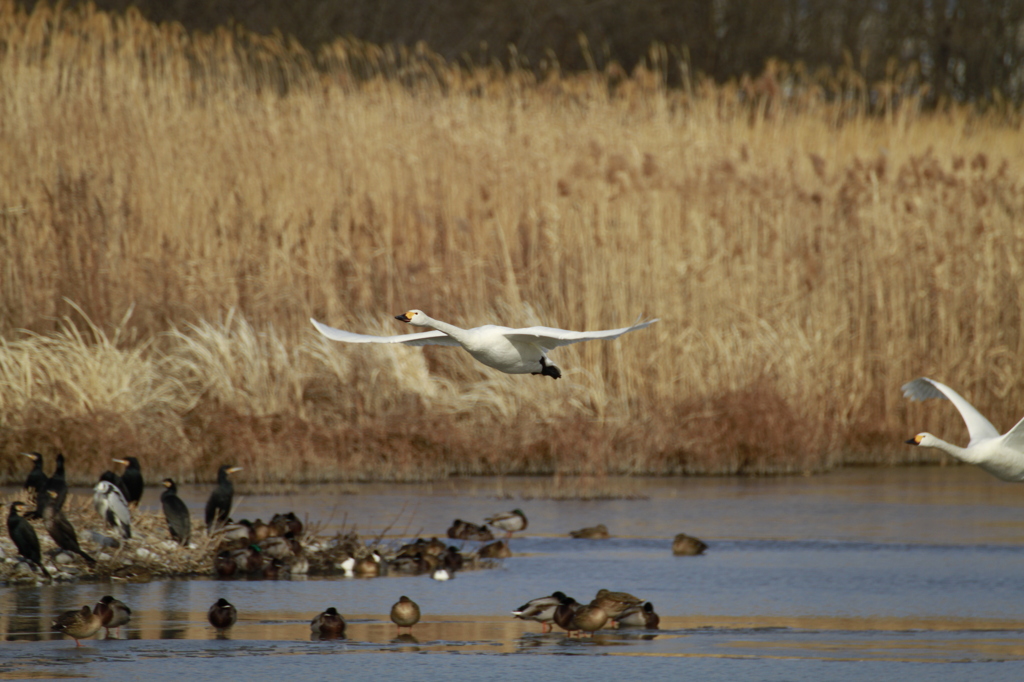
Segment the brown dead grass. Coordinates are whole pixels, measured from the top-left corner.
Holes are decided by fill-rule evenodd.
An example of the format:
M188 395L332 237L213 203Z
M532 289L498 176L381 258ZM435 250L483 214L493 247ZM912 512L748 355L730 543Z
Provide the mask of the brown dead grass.
M923 373L947 382L1004 428L1020 417L1024 352L1022 139L1012 114L979 115L964 107L922 115L911 93L872 113L867 84L821 81L776 65L758 82L668 90L654 73L592 73L575 79L448 67L427 52L390 53L367 45L336 43L315 56L274 39L220 32L205 37L91 10L18 12L0 2L0 253L0 480L22 480L21 450L68 453L73 481L91 482L115 455L140 455L152 475L207 481L226 460L246 466L252 481L421 480L455 474L547 473L578 474L782 473L824 470L847 461L895 463L933 455L903 447L902 440L925 427L955 440L964 433L949 404L910 405L898 394L901 383ZM317 337L307 318L370 333L396 333L393 315L412 306L466 327L488 322L604 329L659 315L659 324L611 343L580 344L555 352L563 380L503 376L448 348L347 347Z

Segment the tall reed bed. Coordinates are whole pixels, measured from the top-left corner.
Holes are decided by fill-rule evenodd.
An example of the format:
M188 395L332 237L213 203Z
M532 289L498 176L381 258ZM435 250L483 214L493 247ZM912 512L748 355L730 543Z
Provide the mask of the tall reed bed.
M1022 412L1023 141L1014 122L957 108L922 114L908 98L874 116L863 88L852 98L776 67L758 82L669 90L654 72L605 72L574 78L459 69L430 56L340 42L313 56L284 41L225 31L202 37L126 15L39 9L27 16L0 2L0 399L0 476L19 481L24 469L18 450L66 451L89 480L116 454L142 453L151 469L188 480L211 477L220 461L244 464L253 480L418 479L461 473L768 473L823 470L850 461L901 462L932 455L900 444L923 427L957 439L965 433L949 404L907 405L899 384L924 373L956 387L1002 427ZM501 375L452 350L344 346L319 339L307 318L373 334L404 331L390 317L413 306L456 324L548 325L582 329L625 326L640 316L660 316L659 324L611 343L582 344L556 351L564 379Z

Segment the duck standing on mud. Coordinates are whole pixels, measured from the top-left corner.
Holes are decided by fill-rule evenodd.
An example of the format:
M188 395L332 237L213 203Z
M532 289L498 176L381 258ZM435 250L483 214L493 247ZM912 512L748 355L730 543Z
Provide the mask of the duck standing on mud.
M76 648L81 646L79 640L91 637L102 628L102 619L100 615L92 612L89 606L83 606L81 610L73 610L65 612L52 621L51 630L72 636L76 643Z
M506 540L511 539L512 533L524 530L528 527L528 521L523 512L519 509L515 509L510 512L500 513L485 519L486 523L494 527L506 532Z
M556 609L568 598L562 591L556 591L551 595L533 599L512 612L513 616L519 619L538 622L542 624L542 634L551 630Z
M212 626L218 630L224 630L233 626L237 621L237 608L224 598L220 598L217 602L212 605L208 611L208 620Z
M403 595L392 607L390 614L390 618L396 625L400 634L403 627L408 628L410 633L413 625L419 622L421 615L420 607L414 601Z
M346 625L344 620L335 607L331 607L326 610L314 618L311 623L311 634L315 637L322 639L335 639L344 637Z
M94 607L93 612L100 616L102 624L106 631L106 637L109 638L111 629L115 629L119 637L120 634L120 627L129 622L131 615L131 610L124 603L110 595L106 595Z

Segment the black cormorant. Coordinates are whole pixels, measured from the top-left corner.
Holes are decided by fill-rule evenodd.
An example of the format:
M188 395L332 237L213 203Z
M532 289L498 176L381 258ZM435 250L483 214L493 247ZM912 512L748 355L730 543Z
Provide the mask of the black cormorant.
M90 565L95 565L96 560L80 548L75 530L71 523L57 506L54 501L44 507L43 517L45 526L52 539L62 549L79 555ZM47 494L52 498L56 498L57 493L50 489Z
M8 532L20 555L39 566L45 576L50 579L49 573L42 564L39 540L31 524L19 514L27 507L24 502L16 501L11 504L7 524Z
M205 507L205 519L208 532L215 525L220 525L228 519L231 511L234 488L229 475L243 468L227 465L223 465L218 469L217 486L211 494Z
M66 498L68 489L65 476L65 460L63 454L59 453L56 458L56 467L53 475L48 479L43 492L36 500L37 509L31 514L32 518L43 518L46 507L54 506L59 511L61 510Z
M126 496L127 502L131 505L138 505L144 492L144 481L138 459L134 457L128 457L120 460L116 458L112 461L126 465L126 469L122 475L122 479L126 490Z
M48 478L43 469L43 456L39 452L20 453L32 459L34 464L25 481L24 485L24 489L33 491L37 501L40 494L45 488Z
M175 541L184 546L189 543L191 531L191 522L188 508L184 502L177 496L176 485L172 478L166 478L161 482L165 488L161 495L161 503L171 536Z

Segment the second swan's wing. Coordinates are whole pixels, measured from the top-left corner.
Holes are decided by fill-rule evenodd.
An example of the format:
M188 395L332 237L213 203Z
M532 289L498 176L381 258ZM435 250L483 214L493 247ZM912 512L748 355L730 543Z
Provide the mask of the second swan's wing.
M999 437L1000 433L993 424L982 415L965 399L952 389L939 382L928 378L922 377L901 386L904 396L913 400L925 400L933 398L947 398L953 403L966 423L969 432L970 440L969 447L982 440Z

